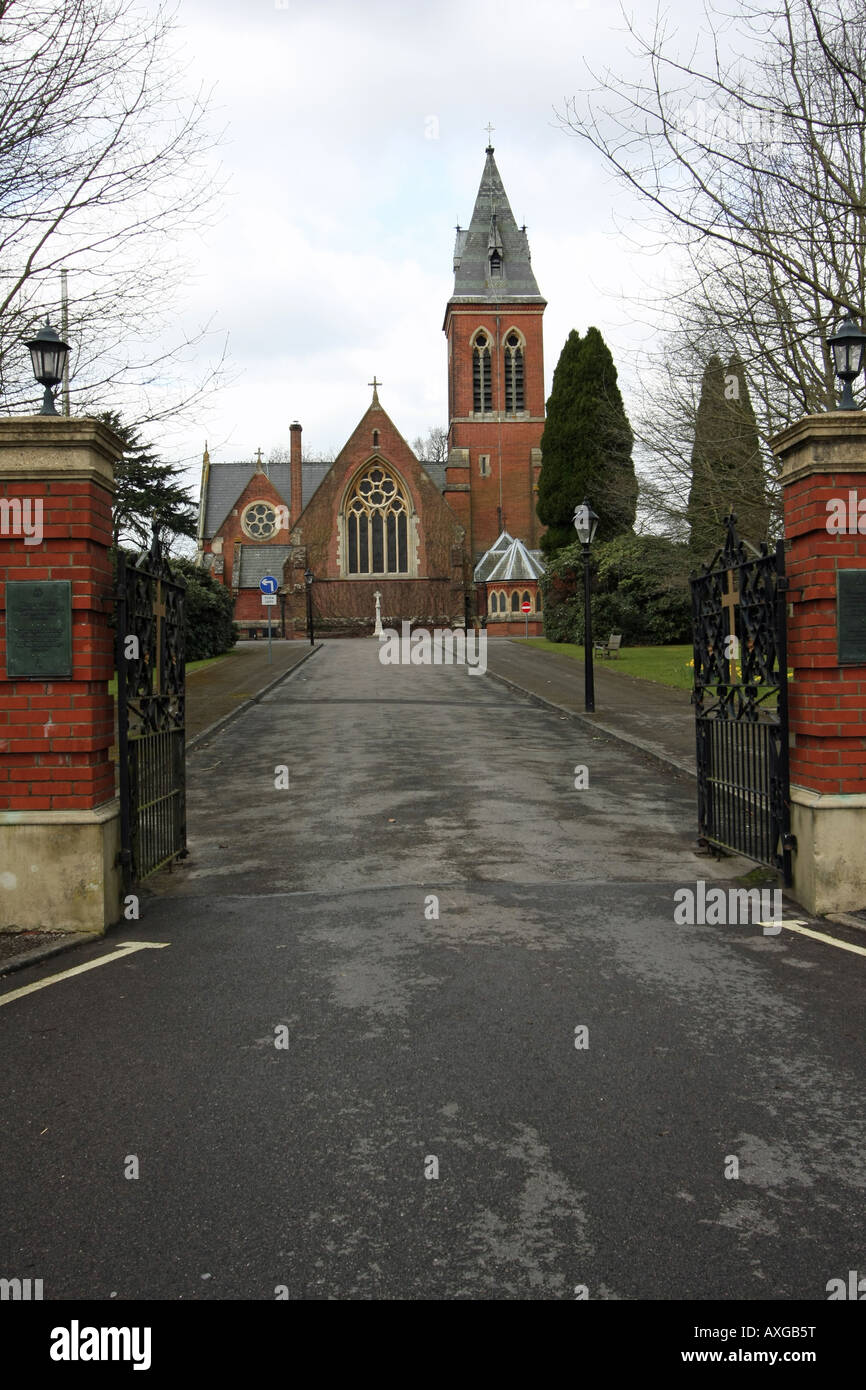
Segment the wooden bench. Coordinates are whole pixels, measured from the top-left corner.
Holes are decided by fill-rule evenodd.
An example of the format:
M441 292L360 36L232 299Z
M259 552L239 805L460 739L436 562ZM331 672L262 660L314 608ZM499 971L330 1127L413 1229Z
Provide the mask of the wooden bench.
M593 652L599 652L602 657L618 656L622 641L622 633L611 633L607 641L597 641L593 643Z

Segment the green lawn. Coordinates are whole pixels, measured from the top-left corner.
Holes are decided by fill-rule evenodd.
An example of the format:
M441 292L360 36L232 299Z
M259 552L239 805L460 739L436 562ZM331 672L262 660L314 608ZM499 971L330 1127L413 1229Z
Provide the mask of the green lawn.
M623 648L617 657L606 659L595 653L595 665L607 671L639 677L684 690L691 691L693 683L693 667L689 664L693 659L693 649L691 645L674 645L668 646ZM555 643L543 638L530 638L527 644L545 650L561 654L580 661L584 660L584 648L575 644Z
M228 653L224 653L216 657L187 663L186 668L187 675L223 660ZM117 678L115 674L110 683L108 689L109 694L117 696Z

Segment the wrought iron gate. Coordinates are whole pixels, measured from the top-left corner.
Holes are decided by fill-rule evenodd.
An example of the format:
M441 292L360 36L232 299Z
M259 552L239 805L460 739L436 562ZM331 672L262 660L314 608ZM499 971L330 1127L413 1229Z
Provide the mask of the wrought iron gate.
M791 852L796 847L790 832L786 619L787 589L783 541L771 552L764 542L759 552L738 536L735 515L727 517L725 545L691 582L694 638L694 702L696 717L699 834L704 843L740 854L781 871L786 886L791 886Z
M121 809L121 858L126 889L174 859L186 855L185 736L184 581L172 574L161 548L156 526L150 551L134 563L121 553L118 557L117 590L117 620L118 754Z

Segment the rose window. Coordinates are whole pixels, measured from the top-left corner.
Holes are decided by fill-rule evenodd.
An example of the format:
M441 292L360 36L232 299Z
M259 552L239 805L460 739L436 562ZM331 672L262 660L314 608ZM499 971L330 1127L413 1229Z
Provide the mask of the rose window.
M256 502L245 509L242 519L242 527L247 535L255 539L269 539L276 531L276 511L271 504L263 502Z

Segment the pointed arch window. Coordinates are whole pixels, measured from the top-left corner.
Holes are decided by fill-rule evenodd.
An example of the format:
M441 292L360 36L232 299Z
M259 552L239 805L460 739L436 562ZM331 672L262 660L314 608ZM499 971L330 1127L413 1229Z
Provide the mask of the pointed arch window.
M513 591L511 595L511 610L516 613L520 611L520 597L518 591Z
M490 338L485 332L479 332L475 339L473 350L473 410L478 414L492 411L492 380Z
M408 574L408 502L402 487L384 466L376 463L359 476L350 492L345 509L348 574Z
M493 614L498 613L498 597L495 591L490 594L490 609Z
M501 278L502 274L502 256L496 249L490 253L490 273L492 278Z
M515 413L524 410L524 351L521 338L516 332L512 331L507 334L505 341L505 413Z

